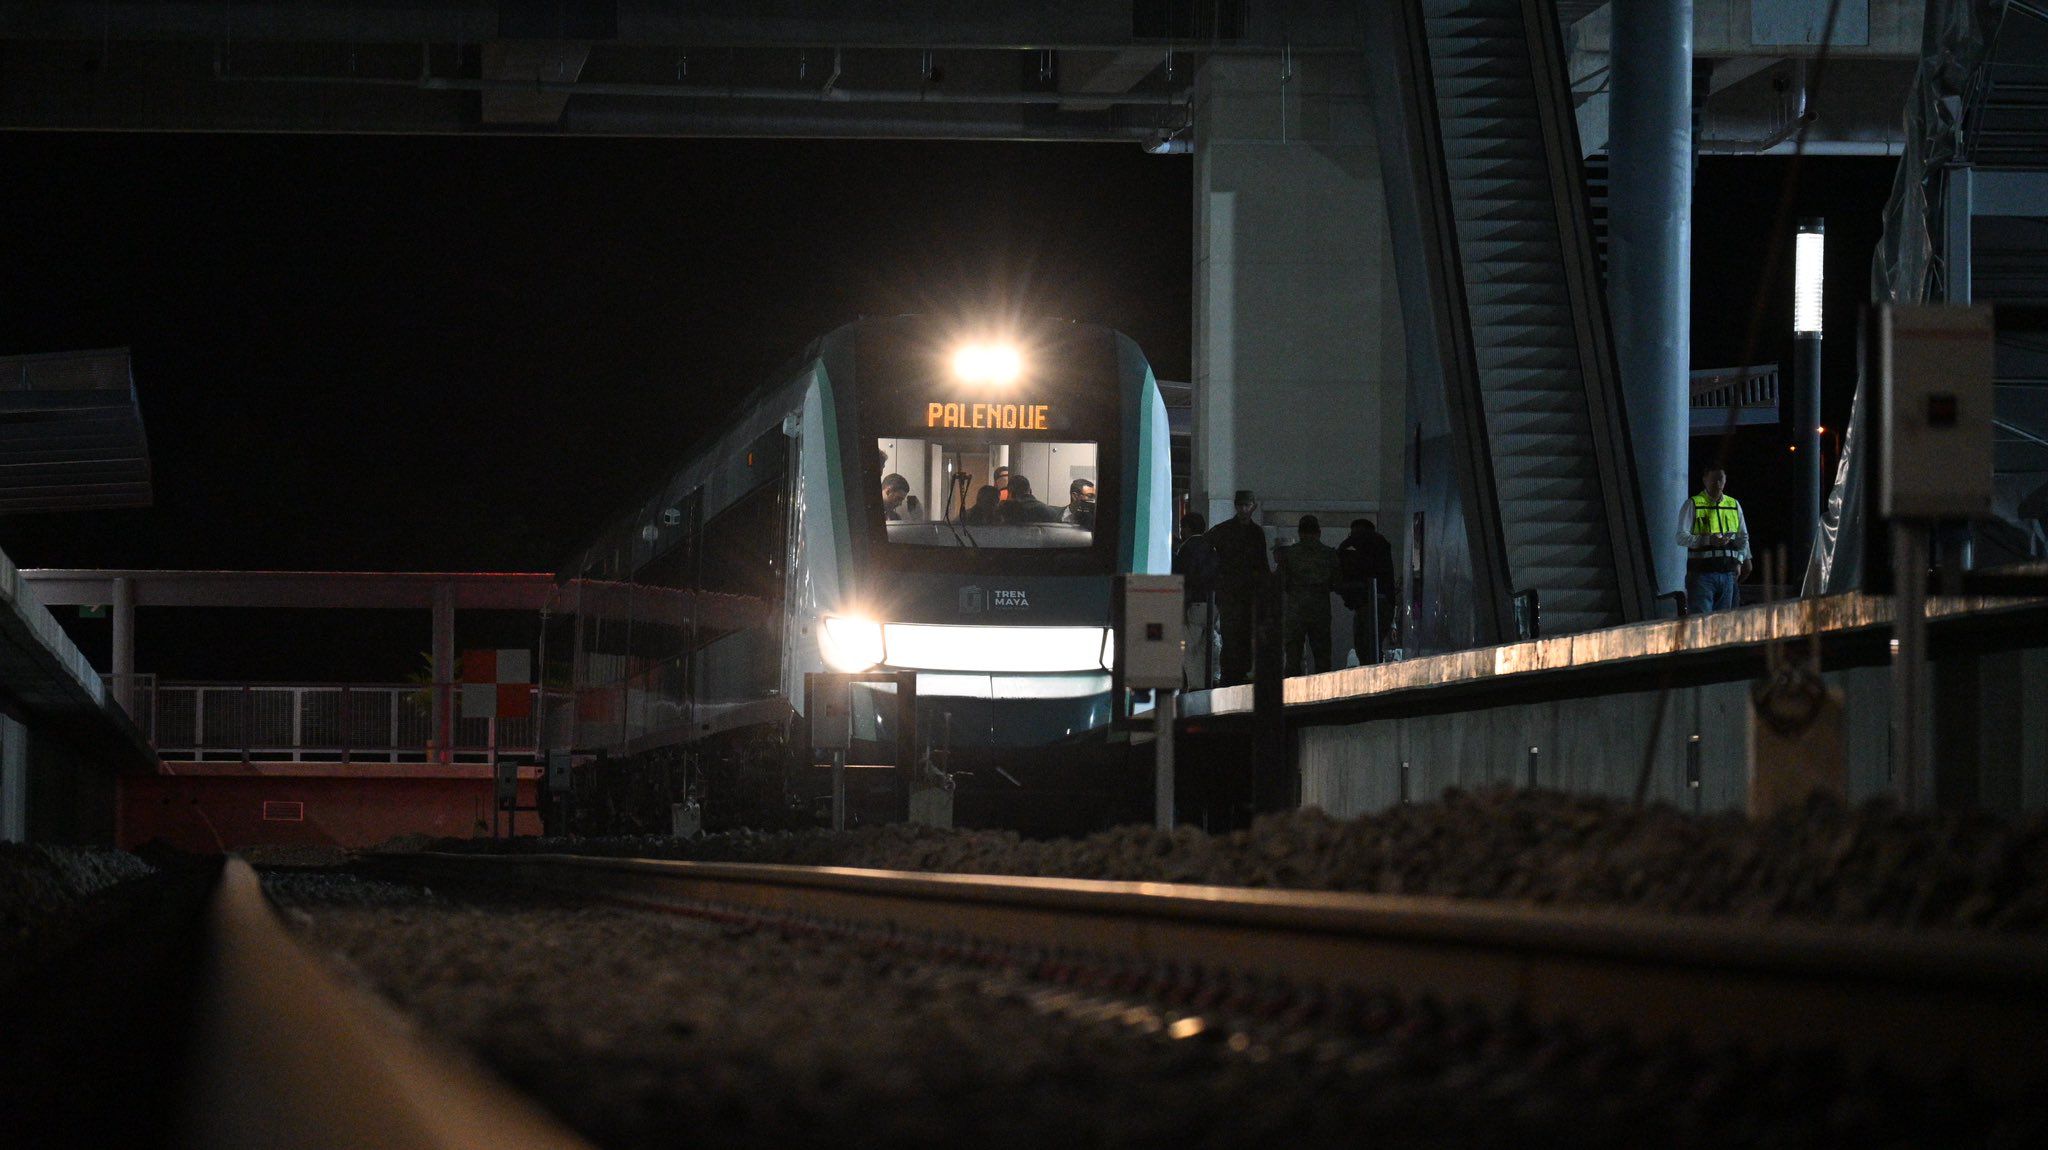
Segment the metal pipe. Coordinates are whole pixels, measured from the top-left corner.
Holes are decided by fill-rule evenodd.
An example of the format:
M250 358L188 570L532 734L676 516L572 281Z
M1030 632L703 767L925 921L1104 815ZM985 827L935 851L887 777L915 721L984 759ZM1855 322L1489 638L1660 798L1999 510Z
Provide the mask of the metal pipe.
M135 717L134 684L135 680L133 638L134 634L134 587L131 577L117 575L112 580L112 635L111 668L115 700L126 714Z
M1169 688L1155 691L1155 829L1169 833L1175 825L1175 726L1178 692Z
M1892 675L1892 755L1893 774L1903 808L1916 811L1932 805L1932 780L1925 775L1929 749L1926 716L1926 589L1930 528L1925 522L1896 518L1890 522L1894 570L1894 641Z
M1657 591L1683 586L1684 552L1663 524L1687 496L1689 424L1689 238L1692 203L1692 125L1691 121L1693 5L1689 0L1643 0L1613 6L1611 163L1609 172L1610 284L1616 351L1644 515L1648 521Z

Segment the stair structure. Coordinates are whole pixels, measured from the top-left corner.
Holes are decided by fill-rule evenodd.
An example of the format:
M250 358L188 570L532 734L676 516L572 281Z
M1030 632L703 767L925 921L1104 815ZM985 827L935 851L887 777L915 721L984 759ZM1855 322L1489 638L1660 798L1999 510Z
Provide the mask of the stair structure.
M1649 614L1649 555L1629 451L1556 15L1550 0L1398 0L1387 31L1407 39L1373 65L1381 92L1394 83L1409 126L1393 151L1408 195L1390 195L1415 210L1424 241L1395 249L1406 303L1414 290L1433 293L1434 340L1450 423L1475 567L1473 610L1493 621L1501 637L1514 638L1513 599L1535 590L1541 603L1541 633L1558 634L1633 621Z

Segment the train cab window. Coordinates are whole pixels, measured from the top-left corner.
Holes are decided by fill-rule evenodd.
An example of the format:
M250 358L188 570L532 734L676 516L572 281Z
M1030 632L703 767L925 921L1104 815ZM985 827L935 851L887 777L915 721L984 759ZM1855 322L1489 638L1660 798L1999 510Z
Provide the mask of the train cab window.
M875 478L889 543L908 546L1019 549L1087 548L1095 541L1095 510L1102 495L1097 491L1098 445L1092 442L1031 440L904 438L877 439L880 474Z

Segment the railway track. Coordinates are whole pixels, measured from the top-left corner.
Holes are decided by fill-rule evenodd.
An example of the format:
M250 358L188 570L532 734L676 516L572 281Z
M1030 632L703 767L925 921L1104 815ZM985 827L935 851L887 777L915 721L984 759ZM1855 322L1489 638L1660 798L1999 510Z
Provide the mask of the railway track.
M846 939L907 953L912 959L986 966L1078 988L1164 1003L1162 1026L1202 1026L1204 1016L1237 1013L1307 1022L1346 1008L1358 992L1390 991L1594 1029L1617 1028L1646 1043L1681 1034L1702 1045L1833 1050L1852 1060L1882 1059L1898 1075L1931 1080L1963 1071L1991 1098L2019 1098L2040 1085L2048 1021L2048 946L2031 939L1544 909L1443 899L1175 885L577 857L422 854L377 857L371 864L380 874L436 886L493 886Z
M412 1026L378 998L339 981L285 931L249 864L233 858L140 880L119 913L67 961L12 988L0 1009L0 1113L7 1114L7 1135L23 1146L155 1146L239 1150L279 1147L390 1147L411 1150L483 1150L488 1147L572 1150L587 1145L529 1103L445 1050L420 1042Z

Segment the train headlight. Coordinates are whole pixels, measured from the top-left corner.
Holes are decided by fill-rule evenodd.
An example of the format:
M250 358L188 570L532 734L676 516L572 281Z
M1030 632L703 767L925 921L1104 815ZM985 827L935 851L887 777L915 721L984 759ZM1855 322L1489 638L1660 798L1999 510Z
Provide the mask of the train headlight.
M868 670L883 661L885 652L882 626L878 622L860 617L829 615L822 616L819 634L821 658L831 670L847 673L856 673Z
M1021 375L1022 367L1021 355L1015 346L999 344L972 343L961 346L953 354L952 367L956 376L963 382L1005 385L1012 383Z

